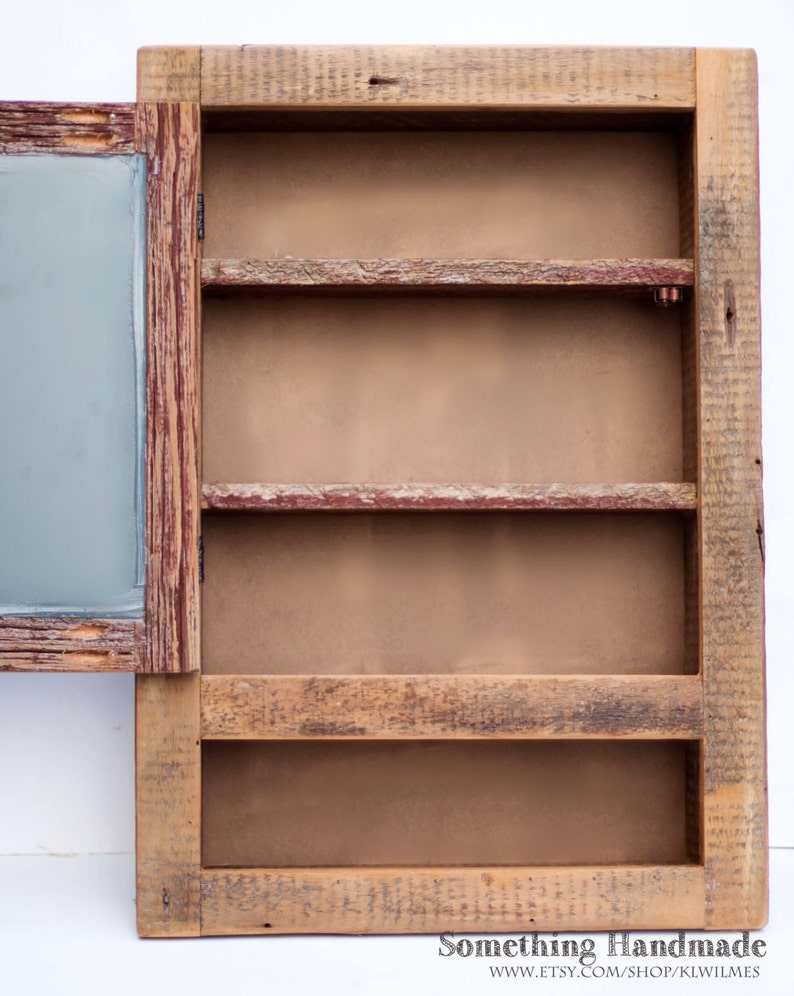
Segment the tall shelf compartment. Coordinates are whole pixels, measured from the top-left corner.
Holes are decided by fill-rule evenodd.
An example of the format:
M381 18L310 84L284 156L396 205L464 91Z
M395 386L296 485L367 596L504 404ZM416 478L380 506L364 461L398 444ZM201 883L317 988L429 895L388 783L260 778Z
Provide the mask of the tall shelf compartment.
M149 587L152 619L163 597L176 617L161 638L192 675L138 678L139 740L139 922L142 934L438 931L752 926L765 917L761 599L757 515L750 528L748 494L760 494L756 408L757 286L752 285L755 204L725 164L755 168L744 86L754 71L749 54L658 50L143 49L139 66L141 128L162 168L150 188L150 336L167 336L149 383L176 419L151 430L150 459L178 462L182 487L154 505L178 520L184 557ZM725 577L740 579L741 650L725 600ZM746 209L729 235L714 230L714 218L735 202ZM739 686L751 723L736 733L730 705ZM156 288L178 280L169 316ZM732 115L715 148L712 119Z

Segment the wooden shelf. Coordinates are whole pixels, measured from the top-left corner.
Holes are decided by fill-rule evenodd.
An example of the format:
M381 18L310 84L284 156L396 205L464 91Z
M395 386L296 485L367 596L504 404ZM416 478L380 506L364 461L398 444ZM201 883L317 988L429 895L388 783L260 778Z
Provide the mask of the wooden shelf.
M204 740L339 739L475 739L494 738L527 739L696 739L702 735L702 683L698 675L584 675L580 676L408 675L303 676L213 675L201 678L201 735Z
M696 485L690 483L604 484L577 485L551 484L455 485L433 484L343 484L325 485L249 484L205 484L202 489L202 509L212 511L316 512L321 511L661 511L688 512L697 509Z
M628 295L648 294L655 286L688 287L694 284L694 264L692 259L486 260L411 259L280 259L204 259L201 268L201 282L205 292L212 295L259 294L289 291L324 292L410 291L456 293L605 293Z

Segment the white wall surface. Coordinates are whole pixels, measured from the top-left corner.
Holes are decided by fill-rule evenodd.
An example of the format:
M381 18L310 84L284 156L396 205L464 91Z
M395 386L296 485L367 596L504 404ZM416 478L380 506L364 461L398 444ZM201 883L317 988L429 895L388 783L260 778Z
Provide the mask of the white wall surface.
M794 229L794 141L792 137L792 98L794 94L794 2L790 0L668 0L663 4L643 4L635 0L568 0L564 3L445 0L402 0L398 3L306 0L300 4L228 1L212 4L179 0L49 0L6 5L0 20L0 100L133 101L135 94L135 50L153 44L321 43L446 44L606 44L753 47L758 51L760 74L764 435L767 573L767 638L769 713L771 844L794 848L794 724L790 717L794 680L791 658L794 630L794 520L792 454L794 431L794 336L792 332L792 233ZM133 850L133 680L127 676L0 675L0 854L127 852Z

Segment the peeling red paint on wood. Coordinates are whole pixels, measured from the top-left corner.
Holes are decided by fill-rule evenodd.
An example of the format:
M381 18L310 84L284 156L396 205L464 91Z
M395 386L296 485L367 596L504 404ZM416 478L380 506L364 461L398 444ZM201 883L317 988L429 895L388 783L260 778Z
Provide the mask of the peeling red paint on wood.
M147 558L146 581L147 671L162 672L198 671L198 538L199 534L198 353L198 253L196 208L198 191L199 112L196 103L139 104L138 143L148 159L147 214L147 492L146 512Z
M101 619L74 617L1 617L0 622L0 671L107 671L126 672L141 670L143 658L143 624L141 620Z
M54 153L91 155L100 153L131 154L135 152L135 104L70 104L43 102L0 102L0 154Z
M263 293L289 289L310 290L444 291L466 293L506 291L510 293L607 292L626 294L646 293L651 300L654 288L660 286L688 287L694 283L694 267L692 259L523 260L378 259L374 260L278 259L204 259L201 271L202 287L209 293Z
M623 511L693 511L697 508L696 486L686 483L655 483L651 484L594 485L533 484L477 485L410 484L390 485L363 484L359 485L206 484L202 487L202 508L214 511L451 511L520 510Z

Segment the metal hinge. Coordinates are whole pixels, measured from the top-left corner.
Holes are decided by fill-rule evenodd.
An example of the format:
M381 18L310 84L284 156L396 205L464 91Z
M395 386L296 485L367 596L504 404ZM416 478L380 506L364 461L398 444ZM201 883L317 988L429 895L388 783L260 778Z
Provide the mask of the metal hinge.
M198 193L197 210L197 217L198 239L203 241L205 232L204 213L204 198L203 193Z
M199 583L203 583L205 579L204 568L204 549L203 536L199 536L198 541L198 567Z

